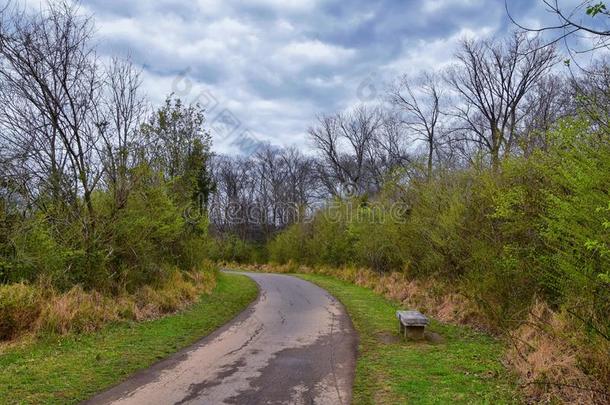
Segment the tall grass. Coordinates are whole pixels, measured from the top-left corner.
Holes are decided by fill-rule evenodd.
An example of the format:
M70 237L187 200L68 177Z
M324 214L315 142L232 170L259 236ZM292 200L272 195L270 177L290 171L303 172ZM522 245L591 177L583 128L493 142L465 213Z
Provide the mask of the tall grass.
M183 272L177 269L172 270L164 280L152 285L142 286L132 293L125 292L118 295L107 295L95 290L85 290L79 284L63 292L42 281L28 285L23 283L18 283L0 286L0 340L11 340L26 334L43 335L93 332L112 322L131 321L138 321L155 318L184 308L197 300L201 294L211 292L215 285L216 275L216 267L207 261L199 269L188 272Z

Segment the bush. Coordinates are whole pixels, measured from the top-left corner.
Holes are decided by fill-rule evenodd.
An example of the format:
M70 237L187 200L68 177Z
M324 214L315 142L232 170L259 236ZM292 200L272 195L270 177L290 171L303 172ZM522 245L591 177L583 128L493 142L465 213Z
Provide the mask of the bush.
M85 238L83 231L83 218L75 215L61 202L46 201L44 194L40 197L46 209L27 212L19 216L7 214L4 204L0 198L0 231L6 232L0 236L0 282L13 283L22 281L32 283L42 278L60 291L67 291L76 285L81 285L85 291L95 290L105 294L110 293L117 295L135 291L142 286L154 283L167 277L166 268L176 267L183 271L195 270L208 256L206 249L209 239L207 232L208 222L204 214L196 223L186 221L183 214L190 201L185 202L185 189L180 193L173 193L174 186L180 179L167 180L146 165L140 165L126 173L129 180L129 191L119 205L112 189L101 189L92 194L92 203L96 214L93 235Z
M69 259L72 253L70 249L63 246L54 238L52 229L43 216L36 216L20 224L15 231L12 239L15 251L14 257L12 261L9 279L13 282L27 281L32 282L42 275L52 279L59 285L63 285L69 282L64 270L70 266Z
M385 211L379 206L366 205L358 207L355 211L355 216L350 222L347 229L348 239L353 241L353 263L370 268L378 272L387 272L392 270L401 269L405 261L403 235L400 230L398 222L400 218L393 217L389 211Z
M40 312L41 296L39 290L34 287L21 283L7 285L0 285L0 340L4 340L12 338L26 331L31 329L32 325L38 317Z
M207 246L208 256L213 260L219 262L250 263L263 263L267 261L267 247L256 243L244 240L233 234L218 236L215 240L208 242Z
M269 260L278 264L285 264L292 260L302 263L306 263L312 256L307 248L308 238L306 227L301 224L295 224L279 234L268 244Z
M351 262L354 257L353 235L348 234L348 226L354 203L357 207L358 202L350 201L342 201L336 200L331 202L329 206L324 208L313 220L311 227L309 243L305 244L306 248L310 254L309 258L310 264L320 265L327 264L335 266ZM293 257L292 260L297 261L297 257Z
M176 264L187 245L191 242L183 236L187 226L180 210L169 196L167 186L156 176L145 168L141 168L138 177L138 182L130 194L124 207L104 223L106 233L111 236L109 250L109 260L106 280L95 280L94 287L101 288L115 286L118 290L125 289L133 292L137 287L151 283L164 277L163 264ZM100 195L97 201L101 207L110 206L109 195ZM191 258L182 257L188 266Z
M545 270L545 284L552 295L551 303L556 307L563 307L590 333L610 337L610 281L607 277L610 266L610 231L610 145L607 135L589 136L586 131L586 122L566 120L554 135L555 147L550 155L538 157L550 184L545 193L547 207L541 218L540 235L546 248L541 255L540 261Z

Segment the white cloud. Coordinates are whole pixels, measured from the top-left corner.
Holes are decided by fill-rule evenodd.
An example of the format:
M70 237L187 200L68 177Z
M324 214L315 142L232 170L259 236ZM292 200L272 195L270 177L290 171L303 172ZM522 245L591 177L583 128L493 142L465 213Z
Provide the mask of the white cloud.
M422 11L427 14L431 14L439 12L447 12L457 7L462 7L483 6L486 2L483 0L426 0L423 4Z
M310 65L337 65L347 62L356 54L355 50L324 43L318 40L306 40L291 43L280 48L274 56L277 61L285 66L298 67L304 67Z
M397 58L382 66L380 70L385 72L386 76L396 76L400 74L417 74L421 72L427 72L444 69L454 62L454 55L458 47L461 40L467 38L488 38L494 31L492 27L488 26L474 30L466 28L461 30L446 38L441 38L431 41L421 39L417 41L409 46L404 46L405 51Z
M268 7L276 10L291 11L298 11L300 12L315 9L318 4L318 1L312 0L249 0L250 4Z
M309 77L306 79L306 83L312 86L323 88L328 88L328 89L339 86L343 84L343 78L339 75L334 75L329 77L325 77L319 76Z

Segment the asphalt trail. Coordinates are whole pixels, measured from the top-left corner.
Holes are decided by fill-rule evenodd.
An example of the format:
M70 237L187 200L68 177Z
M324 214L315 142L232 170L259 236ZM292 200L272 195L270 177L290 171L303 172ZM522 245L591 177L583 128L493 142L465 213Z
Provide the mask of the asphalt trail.
M160 404L272 404L309 405L314 404L345 405L350 403L357 348L357 337L344 307L326 291L308 282L292 276L274 274L244 273L259 284L260 293L257 301L231 322L194 345L151 367L138 373L123 383L89 400L87 404L119 404L123 405Z

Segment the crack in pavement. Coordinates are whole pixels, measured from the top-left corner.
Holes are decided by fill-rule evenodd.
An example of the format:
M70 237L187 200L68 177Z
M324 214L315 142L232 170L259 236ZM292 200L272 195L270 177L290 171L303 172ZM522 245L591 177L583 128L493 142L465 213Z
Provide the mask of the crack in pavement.
M264 328L264 326L260 325L248 339L242 345L235 349L229 352L224 356L229 356L240 351L250 344L261 332Z

